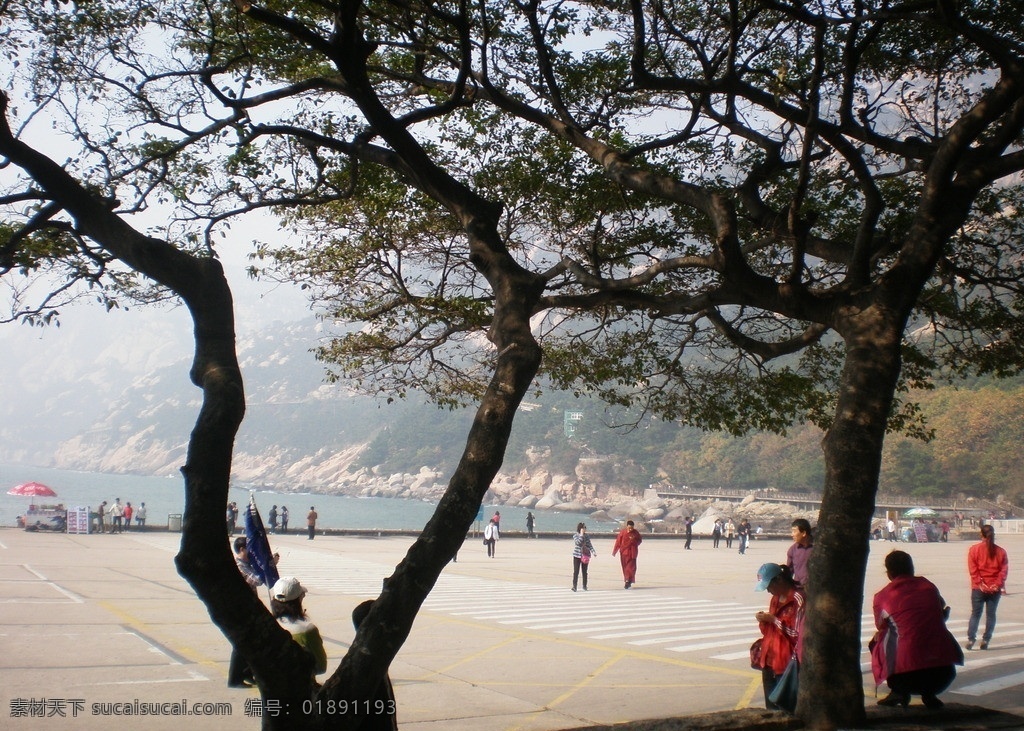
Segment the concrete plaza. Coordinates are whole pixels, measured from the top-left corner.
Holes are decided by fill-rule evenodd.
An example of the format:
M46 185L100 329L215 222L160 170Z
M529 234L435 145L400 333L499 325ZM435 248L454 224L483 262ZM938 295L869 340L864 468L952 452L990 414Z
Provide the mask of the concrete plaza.
M700 539L686 552L680 539L647 540L641 547L637 586L625 592L609 537L598 537L587 592L571 592L571 539L503 539L488 559L478 539L470 539L440 579L391 669L398 702L400 728L407 731L541 731L763 706L759 674L746 666L743 650L758 635L753 613L767 605L768 595L752 591L756 569L764 561L784 561L788 541L755 540L746 556ZM49 534L0 529L0 633L3 729L116 729L141 727L140 718L123 714L153 703L162 714L187 709L189 729L257 728L258 692L226 688L229 646L172 564L179 535L163 532L92 535ZM410 537L328 536L309 541L302 535L271 536L273 548L281 553L281 574L297 576L311 590L305 605L324 636L333 670L351 640L350 609L373 595L412 542ZM1012 592L1002 603L992 651L968 653L968 665L946 697L947 702L991 707L1024 715L1024 603ZM936 583L954 609L949 626L961 640L970 602L964 559L970 540L942 544L900 544L913 555L919 572ZM880 563L893 544L874 543L866 583L867 599L886 582ZM181 715L147 715L146 730L182 729ZM1012 559L1024 554L1024 536L999 537ZM868 703L873 705L874 689L866 675Z

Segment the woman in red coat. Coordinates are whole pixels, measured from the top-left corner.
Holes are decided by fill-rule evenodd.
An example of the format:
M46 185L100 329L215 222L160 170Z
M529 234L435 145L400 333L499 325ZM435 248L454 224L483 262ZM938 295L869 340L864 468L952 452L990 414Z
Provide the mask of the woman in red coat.
M968 551L968 568L971 581L971 598L972 612L969 620L967 650L973 649L982 610L985 610L986 621L980 649L987 650L996 622L996 610L1001 594L1005 593L1005 584L1008 573L1008 559L1006 551L995 543L993 526L984 524L981 529L981 541L973 545Z
M938 708L944 704L936 696L950 686L956 675L955 665L963 665L963 652L945 624L948 609L936 586L923 577L915 577L912 556L902 551L893 551L885 557L885 566L890 582L874 596L873 609L877 631L869 646L876 685L886 681L892 693L878 701L879 705L907 707L913 694L921 695L924 706Z
M642 541L642 536L635 528L634 521L628 520L624 529L617 536L612 551L612 556L619 555L625 584L624 588L629 589L636 580L636 572L638 552L638 547Z
M768 591L771 595L768 611L754 614L763 637L758 665L761 669L766 708L777 711L780 707L768 698L794 656L799 660L802 648L799 641L803 623L805 596L792 577L789 567L773 563L766 563L758 569L756 591Z

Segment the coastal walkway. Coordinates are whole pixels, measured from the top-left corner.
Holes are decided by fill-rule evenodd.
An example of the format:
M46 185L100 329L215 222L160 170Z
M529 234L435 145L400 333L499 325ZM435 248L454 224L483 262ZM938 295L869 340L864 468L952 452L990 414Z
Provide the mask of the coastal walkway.
M761 562L785 560L786 541L753 541L746 555L700 540L687 552L677 540L646 541L641 547L637 585L624 591L610 539L598 538L587 592L571 592L571 540L503 538L491 560L478 540L469 540L442 575L391 668L402 731L543 731L710 713L723 714L703 728L723 728L721 719L738 718L736 729L764 719L760 675L747 666L747 647L757 635L754 613L767 606L768 594L753 592L754 576ZM0 531L0 727L7 729L136 729L143 725L132 713L145 706L160 712L144 718L146 731L183 728L182 709L190 730L259 728L257 691L226 688L229 646L172 564L180 535L164 532L91 535L48 534L4 529ZM315 541L292 535L270 537L284 575L296 575L310 590L305 605L324 635L332 669L344 654L353 635L349 617L353 606L376 594L413 539L402 536L318 536ZM1024 601L1014 593L1000 603L998 627L990 651L971 652L946 700L946 719L977 719L982 707L1024 716ZM969 605L965 561L969 540L942 544L900 545L914 555L919 572L936 582L953 608L950 629L962 639ZM881 560L893 544L873 543L866 589L867 598L885 583ZM918 728L956 728L917 704L897 718L927 724ZM1000 540L1012 557L1024 555L1024 536ZM864 676L867 701L875 717L874 688L869 673ZM864 637L870 636L870 617L864 616ZM1014 727L988 719L987 727Z

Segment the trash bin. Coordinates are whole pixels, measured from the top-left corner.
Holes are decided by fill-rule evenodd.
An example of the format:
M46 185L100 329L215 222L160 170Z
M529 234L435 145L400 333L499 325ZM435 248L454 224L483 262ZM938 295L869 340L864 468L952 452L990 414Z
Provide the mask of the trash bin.
M168 519L168 531L173 532L180 532L182 528L182 514L169 514Z

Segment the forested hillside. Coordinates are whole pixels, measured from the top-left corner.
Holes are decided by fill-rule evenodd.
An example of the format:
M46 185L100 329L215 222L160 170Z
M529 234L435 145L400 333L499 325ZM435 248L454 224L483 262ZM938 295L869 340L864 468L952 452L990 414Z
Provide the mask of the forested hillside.
M761 433L739 438L643 419L633 426L625 414L611 414L601 405L564 396L547 396L542 403L518 416L504 471L515 471L527 465L527 451L543 451L545 467L553 472L572 472L580 456L610 455L633 471L638 485L663 482L678 486L742 489L777 489L817 492L822 484L821 431L812 427L795 427L785 436ZM1024 439L1024 384L976 384L941 388L918 395L925 423L935 435L927 442L894 433L888 437L880 488L883 492L927 496L1024 497L1024 456L1018 446ZM447 414L442 417L428 408L404 408L402 416L377 435L359 461L366 466L383 464L387 471L412 471L427 463L448 472L460 454L469 414ZM566 438L564 428L566 410L584 414L574 435Z

